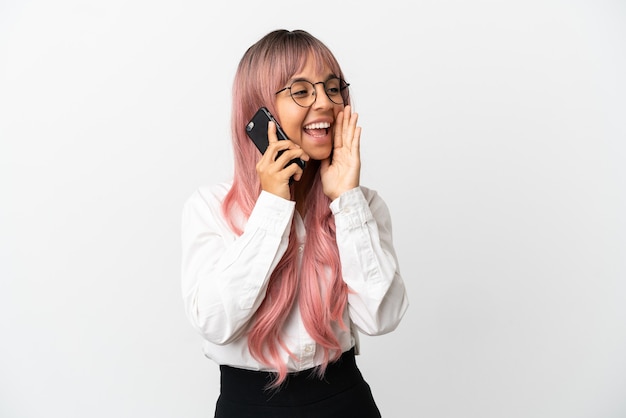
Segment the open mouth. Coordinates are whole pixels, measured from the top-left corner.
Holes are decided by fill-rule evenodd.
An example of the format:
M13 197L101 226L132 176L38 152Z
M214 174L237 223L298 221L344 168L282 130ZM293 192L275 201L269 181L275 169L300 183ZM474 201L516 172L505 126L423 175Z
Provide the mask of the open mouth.
M306 133L314 137L322 137L328 134L330 126L330 123L326 122L322 122L320 123L315 123L304 126L304 129Z

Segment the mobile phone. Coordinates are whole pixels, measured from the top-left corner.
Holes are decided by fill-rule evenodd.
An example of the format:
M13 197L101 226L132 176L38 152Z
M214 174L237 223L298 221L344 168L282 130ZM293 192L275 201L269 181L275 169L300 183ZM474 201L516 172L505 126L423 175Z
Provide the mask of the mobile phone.
M255 114L246 126L246 133L262 154L265 152L269 144L268 136L267 133L269 120L275 123L278 140L284 140L288 139L286 135L276 120L266 107L261 107ZM288 163L287 165L294 163L298 164L303 170L305 166L305 161L299 158L295 158ZM283 151L279 151L277 158L281 155Z

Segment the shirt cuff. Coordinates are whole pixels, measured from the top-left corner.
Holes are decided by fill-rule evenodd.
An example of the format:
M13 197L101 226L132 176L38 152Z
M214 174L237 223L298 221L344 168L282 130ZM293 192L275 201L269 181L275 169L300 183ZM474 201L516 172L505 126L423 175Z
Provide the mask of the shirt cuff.
M295 207L295 202L280 197L268 192L262 191L258 198L253 210L248 220L246 228L250 227L262 229L277 235L282 236L286 229L291 222Z
M338 229L352 229L357 228L372 220L373 216L370 209L367 201L360 187L357 187L342 194L330 204L330 208L335 217L335 224Z

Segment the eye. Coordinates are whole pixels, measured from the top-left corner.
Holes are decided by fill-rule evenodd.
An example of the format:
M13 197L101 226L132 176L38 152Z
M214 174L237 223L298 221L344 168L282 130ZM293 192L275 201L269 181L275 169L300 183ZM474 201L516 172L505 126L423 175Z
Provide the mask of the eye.
M291 94L294 96L303 97L308 95L308 91L306 90L294 90L292 87L291 92Z
M311 94L311 92L313 89L312 85L309 84L311 83L301 82L296 82L291 85L290 92L291 90L291 95L295 97L306 97Z
M341 90L340 80L337 78L333 78L326 81L325 85L326 87L326 91L329 96L334 96L340 94Z

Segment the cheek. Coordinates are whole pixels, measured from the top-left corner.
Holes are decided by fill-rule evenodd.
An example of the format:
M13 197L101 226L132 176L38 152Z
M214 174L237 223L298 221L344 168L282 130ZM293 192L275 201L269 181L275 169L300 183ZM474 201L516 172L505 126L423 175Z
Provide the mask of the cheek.
M289 139L295 143L301 146L301 126L294 121L290 119L282 125L283 130Z
M301 146L302 138L301 140L302 130L302 124L307 113L296 109L284 108L278 107L278 111L281 123L281 127L289 139Z

